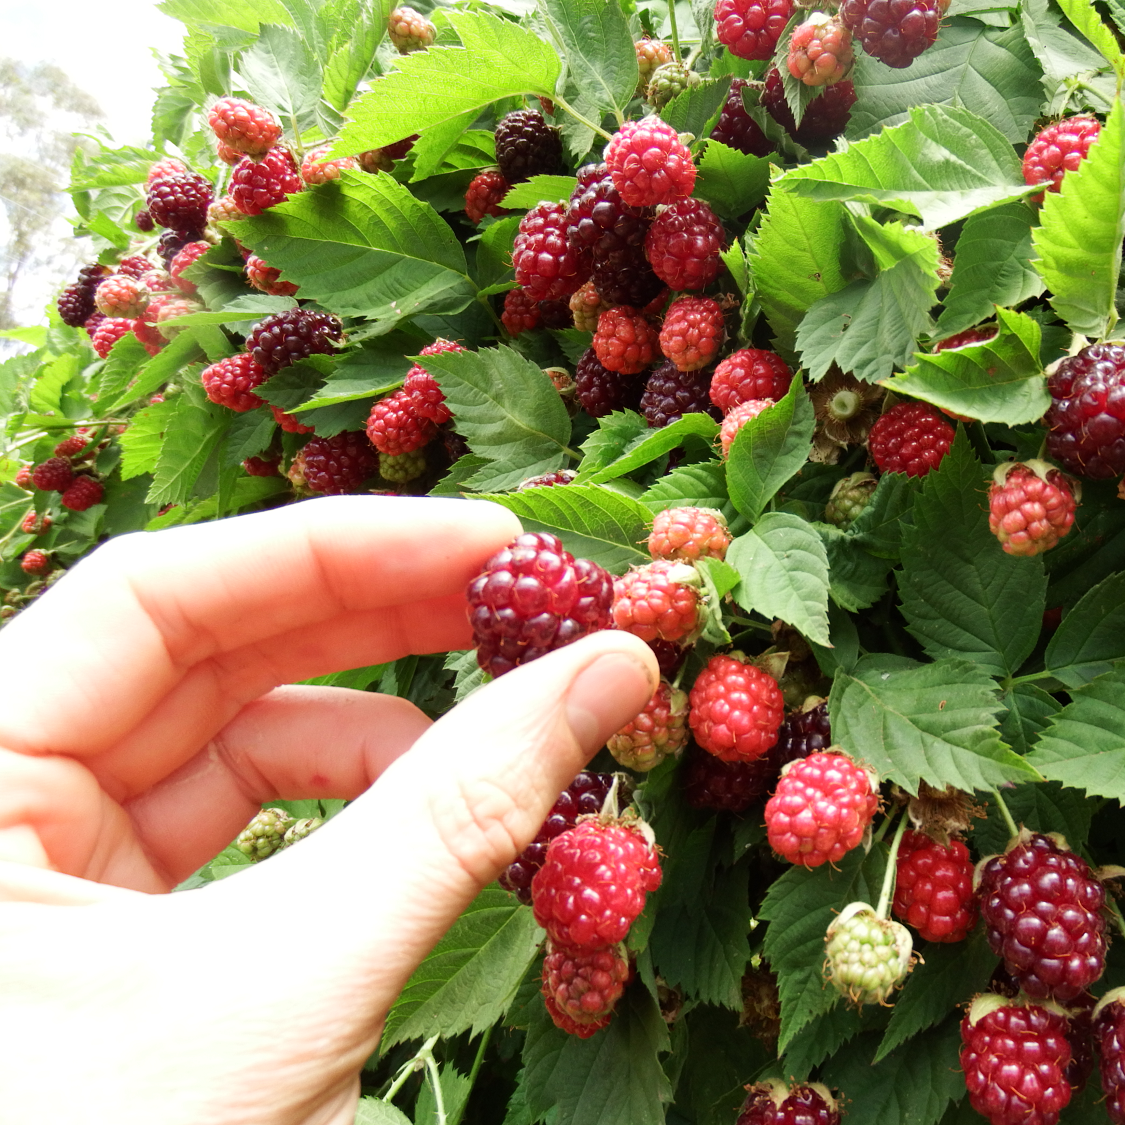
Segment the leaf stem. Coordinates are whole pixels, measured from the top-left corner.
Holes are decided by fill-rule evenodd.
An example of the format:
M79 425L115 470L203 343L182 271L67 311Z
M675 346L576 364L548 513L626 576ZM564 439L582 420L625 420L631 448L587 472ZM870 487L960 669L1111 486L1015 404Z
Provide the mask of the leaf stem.
M897 867L897 856L902 838L910 819L904 810L891 845L879 900L876 910L879 919L885 919L889 917L889 906L894 887Z
M992 792L1010 833L1013 837L1019 835L1019 829L999 791L994 788Z
M577 461L582 461L584 455L580 452L574 450L568 446L563 446L562 449L567 455Z
M389 1103L402 1087L410 1076L424 1065L427 1056L432 1058L431 1051L439 1037L434 1035L425 1042L417 1054L401 1067L398 1074L381 1100Z
M591 121L571 106L560 96L556 94L552 99L555 104L592 130L603 137L608 141L612 138L611 134L607 132L598 125Z
M445 1110L443 1093L441 1087L440 1074L432 1054L428 1053L425 1062L428 1076L432 1084L435 1102L437 1125L449 1125Z
M678 63L682 62L681 53L675 9L676 0L668 0L668 16L673 47L673 58Z
M1006 690L1023 683L1033 683L1039 680L1050 678L1051 674L1048 670L1044 670L1040 672L1031 673L1018 677L1008 678L1003 685Z
M449 1125L459 1125L467 1106L469 1097L483 1061L484 1055L492 1034L493 1026L489 1026L483 1034L468 1077L468 1090L459 1108L450 1118Z

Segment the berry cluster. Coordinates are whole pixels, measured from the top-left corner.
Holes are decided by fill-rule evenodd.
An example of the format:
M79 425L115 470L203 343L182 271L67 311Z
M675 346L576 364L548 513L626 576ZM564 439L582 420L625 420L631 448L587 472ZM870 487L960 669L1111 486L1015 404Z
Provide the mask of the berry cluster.
M86 427L56 445L53 456L19 471L15 483L21 487L60 494L60 502L64 508L73 511L84 511L103 501L104 486L92 462L94 457L107 443L96 438L92 427ZM25 519L24 532L39 534L51 527L52 517L47 514L37 517L33 510Z

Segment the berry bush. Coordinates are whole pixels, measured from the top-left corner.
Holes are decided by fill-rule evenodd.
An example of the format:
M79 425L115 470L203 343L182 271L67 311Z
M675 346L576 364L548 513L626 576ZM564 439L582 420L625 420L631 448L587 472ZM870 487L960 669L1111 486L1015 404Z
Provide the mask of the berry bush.
M553 1125L971 1125L1070 1125L1125 1120L1125 946L1119 896L1125 768L1125 347L1119 327L1125 183L1124 8L1072 0L831 0L818 9L784 0L545 0L394 8L365 0L278 0L260 26L248 7L180 0L184 54L166 59L148 148L78 149L71 187L88 261L60 291L44 326L6 332L25 347L0 366L0 626L103 540L343 493L461 496L508 506L526 532L487 562L466 593L479 648L342 671L314 682L400 694L435 718L487 682L599 628L628 629L652 645L664 678L652 700L563 792L535 840L472 904L406 987L364 1072L358 1123ZM271 804L183 889L230 877L301 841L342 806L328 800Z

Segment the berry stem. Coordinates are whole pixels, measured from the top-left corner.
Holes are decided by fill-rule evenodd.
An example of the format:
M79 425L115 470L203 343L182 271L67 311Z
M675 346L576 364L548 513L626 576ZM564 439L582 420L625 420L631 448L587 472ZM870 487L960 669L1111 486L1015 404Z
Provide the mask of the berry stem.
M1017 836L1019 833L1019 829L999 791L994 788L992 792L1011 836Z
M450 1116L449 1125L459 1125L468 1102L468 1098L477 1078L494 1026L488 1026L482 1036L468 1078L468 1091L462 1100L459 1108Z
M430 1080L434 1096L437 1125L449 1125L445 1110L443 1093L441 1088L440 1073L432 1054L428 1053L425 1062L428 1076Z
M409 1077L424 1065L426 1056L432 1057L431 1052L439 1037L437 1034L425 1041L418 1053L400 1068L399 1072L381 1100L389 1103L405 1083Z
M897 869L897 856L902 838L909 822L909 818L905 809L899 822L895 835L891 844L879 900L876 909L876 913L881 920L889 917L889 907L894 888Z
M668 0L668 16L673 47L673 58L677 63L682 62L675 8L676 0Z
M573 117L604 138L608 141L612 139L612 135L590 120L576 110L571 106L559 95L555 94L553 100L555 104Z

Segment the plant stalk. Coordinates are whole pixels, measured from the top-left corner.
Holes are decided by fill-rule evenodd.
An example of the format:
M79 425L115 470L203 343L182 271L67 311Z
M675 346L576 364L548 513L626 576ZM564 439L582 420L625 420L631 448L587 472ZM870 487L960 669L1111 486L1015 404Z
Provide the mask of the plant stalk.
M552 99L556 105L601 136L608 140L612 139L612 135L580 113L566 102L562 97L555 95Z
M891 844L882 887L876 913L881 920L889 917L889 909L894 887L897 867L897 856L901 841L909 821L908 814L904 811Z
M673 53L674 61L678 63L682 62L681 55L681 51L675 9L675 0L668 0L668 16L673 47Z
M1010 833L1013 837L1019 835L1019 829L999 791L994 788L992 792Z

